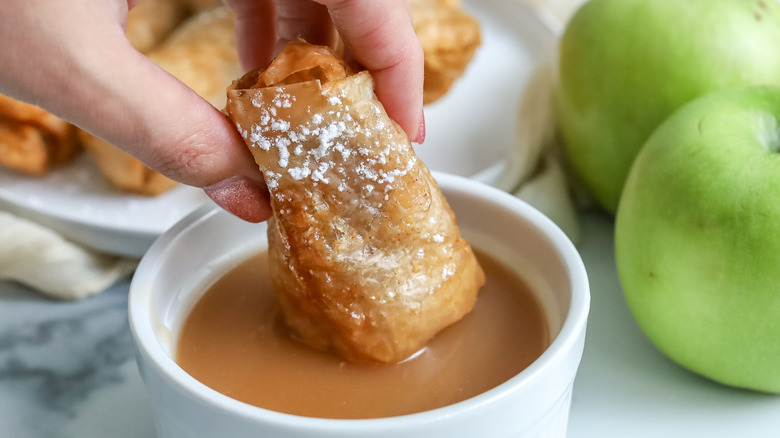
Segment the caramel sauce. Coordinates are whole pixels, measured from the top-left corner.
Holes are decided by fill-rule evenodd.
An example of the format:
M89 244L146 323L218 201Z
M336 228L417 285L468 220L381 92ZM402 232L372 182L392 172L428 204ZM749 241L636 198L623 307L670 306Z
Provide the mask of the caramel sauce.
M428 346L409 359L396 364L363 364L347 362L335 355L308 347L290 338L282 323L268 274L268 255L263 253L249 259L227 273L205 292L186 319L178 339L177 361L184 370L206 385L232 398L267 409L304 416L345 419L386 417L413 413L450 405L479 394L504 382L525 368L538 357L550 343L547 321L536 299L526 285L515 273L483 254L477 254L487 278L473 311L437 335Z

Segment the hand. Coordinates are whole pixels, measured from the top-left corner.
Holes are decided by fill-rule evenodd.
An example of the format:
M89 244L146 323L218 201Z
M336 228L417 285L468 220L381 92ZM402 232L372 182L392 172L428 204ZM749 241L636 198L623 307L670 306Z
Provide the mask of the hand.
M201 188L221 207L248 221L259 222L271 216L268 194L261 175L237 131L218 111L179 81L155 65L131 47L124 35L123 27L133 0L76 0L66 1L25 0L6 4L0 23L0 40L7 42L0 55L0 93L38 105L123 149L153 169L179 182ZM250 69L266 63L275 52L276 43L301 36L317 42L334 36L331 23L340 31L347 47L356 59L375 75L378 95L390 114L412 138L422 141L422 53L412 29L409 13L402 0L322 0L323 5L300 0L280 0L275 8L271 0L233 0L229 2L237 13L237 36L243 65Z
M228 0L228 4L236 11L238 47L243 66L247 70L266 65L289 41L301 38L311 43L331 46L335 43L337 29L350 55L373 74L376 85L376 93L388 113L404 130L412 141L423 143L425 135L422 98L423 74L423 52L413 28L411 11L404 0Z

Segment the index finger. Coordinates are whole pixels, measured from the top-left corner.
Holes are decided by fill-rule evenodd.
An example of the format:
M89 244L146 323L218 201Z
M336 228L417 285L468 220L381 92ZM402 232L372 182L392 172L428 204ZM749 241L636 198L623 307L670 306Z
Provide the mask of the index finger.
M425 136L423 112L423 50L413 28L411 14L404 0L314 0L328 8L332 20L350 53L357 61L371 72L376 82L376 94L384 106L389 116L395 120L413 141L422 142Z

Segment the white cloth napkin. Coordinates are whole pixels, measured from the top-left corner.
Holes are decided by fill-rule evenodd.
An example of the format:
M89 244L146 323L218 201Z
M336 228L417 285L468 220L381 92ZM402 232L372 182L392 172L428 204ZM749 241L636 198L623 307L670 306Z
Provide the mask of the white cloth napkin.
M535 207L551 219L576 243L579 237L579 229L576 212L576 202L571 189L569 175L564 164L556 131L553 90L557 80L557 69L556 54L553 50L537 65L524 89L518 111L517 124L516 154L513 159L521 160L521 172L519 186L513 193ZM545 18L548 25L557 33L562 32L569 19L586 0L522 0L535 9Z
M551 55L538 65L528 82L520 103L517 119L516 158L522 161L523 173L520 177L519 187L514 191L515 195L532 205L546 215L562 229L572 241L577 242L579 235L579 230L574 200L569 187L569 179L562 163L560 149L557 141L554 111L553 87L557 79L554 57Z
M0 211L0 279L13 280L31 287L53 298L62 299L78 299L101 292L133 271L137 265L137 261L101 254L76 244L47 228L4 211Z

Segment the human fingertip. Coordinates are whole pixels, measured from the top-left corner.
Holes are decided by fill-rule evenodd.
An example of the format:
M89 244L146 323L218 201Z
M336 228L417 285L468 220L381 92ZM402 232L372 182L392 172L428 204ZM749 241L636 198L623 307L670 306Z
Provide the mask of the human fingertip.
M267 188L264 183L240 176L233 176L203 189L206 195L220 207L232 214L248 222L255 223L263 222L271 217L270 197Z
M419 144L422 144L424 141L426 136L426 132L425 119L424 112L421 111L420 120L420 122L415 140L414 141Z

